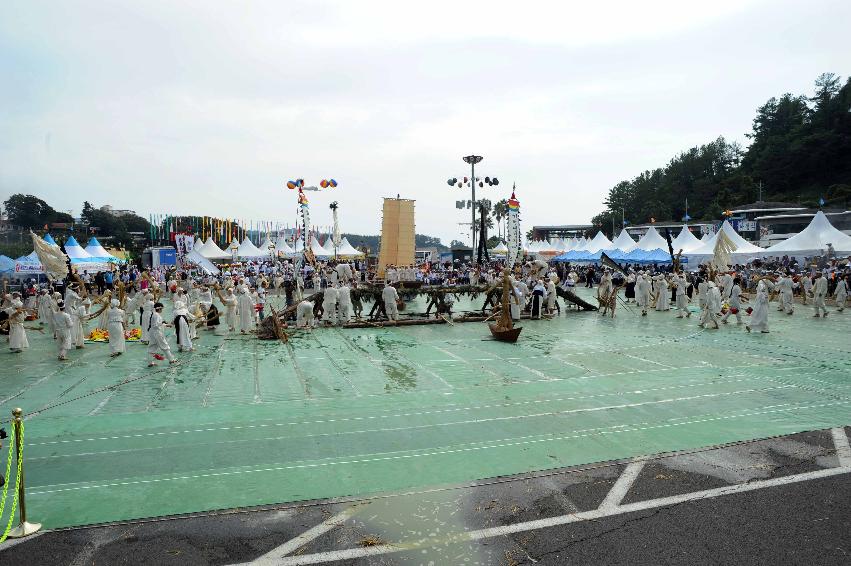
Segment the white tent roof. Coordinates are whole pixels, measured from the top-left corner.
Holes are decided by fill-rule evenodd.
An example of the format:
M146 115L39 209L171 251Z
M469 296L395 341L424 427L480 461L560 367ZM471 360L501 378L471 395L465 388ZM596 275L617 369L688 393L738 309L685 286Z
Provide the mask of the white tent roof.
M238 248L237 252L237 256L242 259L246 259L269 258L269 252L260 250L252 243L250 239L246 236Z
M748 242L737 233L726 219L722 225L721 230L724 231L736 247L734 253L734 258L738 255L740 260L744 256L752 256L762 254L765 250ZM690 256L712 256L714 253L715 244L717 240L718 232L708 240L702 243L702 245L686 254Z
M216 259L231 259L231 255L225 252L215 244L211 236L204 242L199 251L200 254L207 259L213 260Z
M344 237L339 248L337 252L339 256L362 256L365 254L358 250L351 245L348 240Z
M95 258L84 249L80 245L72 235L64 244L65 252L73 263L98 262Z
M641 250L650 251L657 249L667 250L668 246L667 242L656 230L652 225L645 234L638 240L636 247Z
M586 250L589 243L589 240L586 238L578 238L577 241L576 246L572 249L577 250Z
M269 248L273 244L268 234L260 246L258 246L259 249L264 250L268 252Z
M329 235L325 240L324 244L322 246L326 253L332 256L335 254L335 249L334 244L332 239Z
M333 256L333 252L330 253L325 250L319 242L319 241L315 234L311 239L310 246L313 253L315 257L328 257L329 255Z
M567 251L568 247L567 243L564 239L560 238L556 238L554 242L551 242L556 249L558 251L562 252Z
M712 235L708 232L704 234L703 235L700 239L701 242L705 242L712 238Z
M612 241L608 239L602 231L599 231L591 241L586 248L588 252L594 253L600 250L611 249L612 245Z
M615 239L612 243L611 249L619 249L625 252L629 252L636 248L637 245L635 241L629 234L626 230L621 230L620 234Z
M203 256L198 250L194 248L184 256L184 261L188 261L196 265L208 274L212 274L214 275L218 274L220 270L208 259Z
M104 261L112 261L117 262L119 258L116 258L103 248L96 238L91 237L85 250L88 254L94 258Z
M282 233L277 239L275 244L278 255L291 256L296 255L296 252L287 242L285 237Z
M555 247L548 242L547 240L537 242L537 246L535 252L538 253L554 253L558 251Z
M822 211L818 211L809 224L803 231L762 251L762 255L771 256L794 255L818 255L826 249L829 242L837 252L851 252L851 237L843 233L834 227Z
M672 247L675 254L682 250L684 254L687 254L703 245L701 241L694 236L692 232L688 229L687 225L684 225L680 233L672 242Z
M501 242L499 244L490 250L491 252L499 254L504 254L508 253L508 249L505 243Z

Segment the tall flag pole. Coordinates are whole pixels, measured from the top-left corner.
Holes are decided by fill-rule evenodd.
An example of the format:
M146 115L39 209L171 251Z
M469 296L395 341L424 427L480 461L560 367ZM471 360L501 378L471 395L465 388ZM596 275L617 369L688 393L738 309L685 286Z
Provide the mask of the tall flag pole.
M512 269L520 253L521 249L520 218L520 204L515 195L516 187L516 182L512 190L512 194L508 202L507 245L508 249L507 264L508 270Z

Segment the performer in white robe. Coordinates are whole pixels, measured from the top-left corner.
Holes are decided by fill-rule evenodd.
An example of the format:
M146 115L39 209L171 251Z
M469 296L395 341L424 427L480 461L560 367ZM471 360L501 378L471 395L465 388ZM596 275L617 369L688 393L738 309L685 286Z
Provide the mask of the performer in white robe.
M48 293L47 289L41 289L37 297L36 305L39 323L42 325L48 324L52 329L53 308L52 310L53 304L50 296Z
M67 351L72 348L71 335L72 322L71 317L68 313L64 312L65 306L64 301L59 300L57 304L57 310L53 312L54 319L55 337L58 353L58 358L61 362L67 360Z
M543 284L543 280L538 280L532 291L531 319L541 319L542 315L543 303L546 293L546 289Z
M209 309L213 301L212 292L209 286L203 285L199 291L198 299L202 312L206 313Z
M165 328L171 326L163 320L162 313L164 304L157 302L154 306L148 326L148 332L149 342L148 353L152 356L148 364L149 367L157 365L155 361L164 358L169 360L169 364L177 362L172 353L164 332Z
M76 349L80 349L84 348L84 328L83 323L87 316L85 304L79 302L71 311L70 313L72 321L71 340Z
M664 275L658 275L656 279L656 293L657 295L655 311L666 311L670 310L670 295L668 289L668 283Z
M29 348L26 332L23 325L26 315L23 303L19 298L18 293L14 293L11 304L5 311L8 315L9 331L9 348L14 353L21 353L24 349Z
M755 298L753 304L750 323L746 327L746 331L758 330L763 333L768 333L768 314L769 310L768 297L768 290L765 281L761 280L758 284Z
M174 318L173 322L177 338L178 352L189 351L194 351L194 347L192 341L193 335L191 327L194 326L195 317L190 313L182 301L176 301L173 314Z
M703 327L710 324L715 329L719 328L717 315L721 309L721 295L720 291L715 283L711 281L707 284L707 293L704 307L701 313L700 321L698 326Z
M732 291L733 281L733 277L731 273L725 272L719 279L719 284L721 292L722 299L727 300L730 296Z
M382 291L382 297L384 304L386 313L389 320L395 321L399 320L397 302L399 298L397 290L389 283L387 283Z
M648 273L640 272L636 281L636 303L642 310L642 316L646 316L647 314L651 299L651 284Z
M238 313L239 313L240 331L244 334L254 330L255 326L255 305L247 286L241 285L237 287Z
M546 300L547 312L552 315L556 310L557 299L556 280L558 279L556 275L552 275L548 281L546 288ZM611 276L609 282L611 287Z
M231 332L235 331L239 319L237 314L238 310L238 300L233 291L233 288L228 288L225 295L220 297L220 299L225 309L225 320L229 331Z
M108 310L108 321L107 326L109 337L110 355L113 357L123 354L126 350L126 346L124 334L125 330L125 312L120 307L119 299L112 299L110 303L111 306Z
M296 325L299 328L312 328L314 325L314 303L308 300L304 300L297 304L296 313L297 318Z
M337 288L335 287L333 283L329 282L329 286L324 290L322 306L323 314L323 322L333 325L336 324L337 318L337 304L339 296ZM336 271L332 271L330 272L336 276Z
M828 312L825 305L825 300L827 295L828 283L826 278L822 276L822 272L818 272L817 271L813 285L814 306L815 312L814 317L823 316L819 313L823 313L824 318L828 316Z
M808 298L812 297L813 283L811 278L806 274L802 274L801 278L802 294L802 304L807 304Z
M843 312L847 298L849 289L849 276L841 276L840 274L837 284L834 295L838 312Z
M741 294L742 292L740 284L740 280L737 276L733 282L728 300L728 310L721 319L726 325L731 314L736 316L737 324L742 324L741 307Z
M349 322L352 314L351 289L349 286L350 277L348 278L343 278L343 282L338 286L338 321L341 325Z
M793 283L791 278L787 275L783 274L778 281L777 286L780 293L779 299L778 311L783 311L790 315L793 314L794 308Z
M676 285L676 307L678 311L677 318L690 317L691 313L688 307L688 300L687 291L688 283L686 279L683 275L675 276L673 283Z

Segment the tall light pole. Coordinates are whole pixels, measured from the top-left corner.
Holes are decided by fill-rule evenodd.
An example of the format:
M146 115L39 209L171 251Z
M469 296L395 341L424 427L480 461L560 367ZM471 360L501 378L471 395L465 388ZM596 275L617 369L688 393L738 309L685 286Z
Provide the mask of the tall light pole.
M483 160L483 156L469 155L462 158L463 161L471 165L471 175L469 180L469 184L472 192L472 220L471 224L472 240L473 257L476 257L477 244L476 223L476 210L477 206L475 189L477 182L481 188L486 183L490 186L500 184L497 178L485 177L483 182L475 176L475 165L479 163ZM447 181L450 186L457 185L461 189L468 181L465 177L461 182L456 178L452 178Z

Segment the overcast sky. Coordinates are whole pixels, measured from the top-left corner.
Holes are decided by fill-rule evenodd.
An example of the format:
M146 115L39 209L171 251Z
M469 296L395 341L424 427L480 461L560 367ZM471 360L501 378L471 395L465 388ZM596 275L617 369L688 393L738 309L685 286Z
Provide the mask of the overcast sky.
M614 183L665 163L678 152L721 135L744 143L755 109L775 94L812 92L812 82L821 72L851 73L851 1L713 0L700 7L691 2L384 2L354 1L194 2L166 0L76 2L4 1L0 23L0 198L21 191L39 196L58 209L79 213L83 200L149 213L202 214L294 222L295 195L283 187L288 178L303 177L309 185L334 176L340 187L310 197L315 224L330 224L329 202L338 200L343 231L378 234L382 196L416 198L416 231L454 240L470 216L454 206L470 192L448 187L445 179L470 174L460 157L474 152L485 157L479 172L500 178L500 186L479 191L493 200L507 197L516 181L524 225L584 223L601 210L605 194Z

